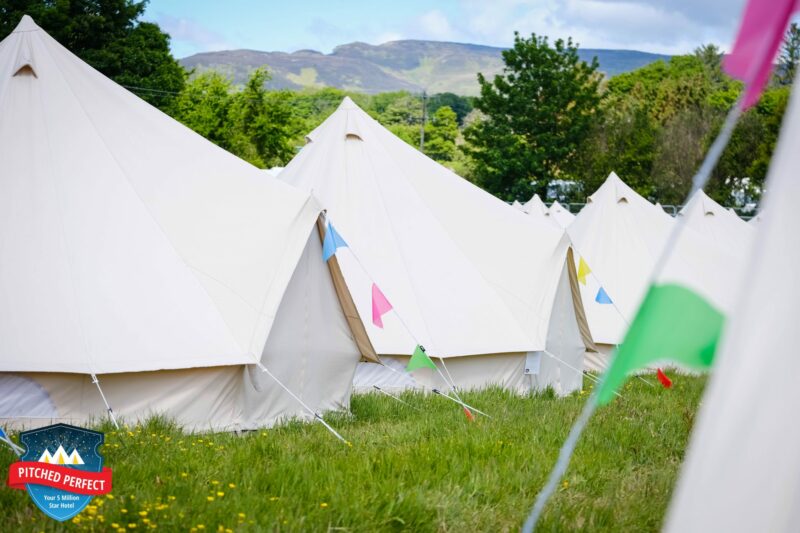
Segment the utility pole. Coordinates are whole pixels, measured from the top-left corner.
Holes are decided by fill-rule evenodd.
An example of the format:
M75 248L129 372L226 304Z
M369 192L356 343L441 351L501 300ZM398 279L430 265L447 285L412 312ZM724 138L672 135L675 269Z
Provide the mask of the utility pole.
M427 112L426 99L427 97L426 92L423 88L422 97L422 116L420 134L420 151L424 153L425 132L424 130L426 122Z

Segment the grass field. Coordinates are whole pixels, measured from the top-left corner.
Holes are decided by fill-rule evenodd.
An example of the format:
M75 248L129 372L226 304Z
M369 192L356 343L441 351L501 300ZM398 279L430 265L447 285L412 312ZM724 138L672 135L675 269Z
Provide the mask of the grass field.
M114 491L106 497L98 497L74 520L61 525L42 515L23 491L0 488L0 519L4 531L32 531L142 529L209 531L518 531L588 393L558 399L549 394L520 398L495 390L463 394L465 400L493 416L468 422L457 406L440 397L405 394L403 398L422 413L386 397L370 395L352 397L351 414L326 417L353 445L344 447L319 425L294 424L241 436L229 434L187 435L164 421L156 420L117 434L106 426L105 463L114 470ZM624 397L597 411L578 447L564 482L546 509L540 531L656 531L660 527L679 468L705 379L678 375L670 391L632 379L622 391ZM4 448L0 453L3 469L16 458Z

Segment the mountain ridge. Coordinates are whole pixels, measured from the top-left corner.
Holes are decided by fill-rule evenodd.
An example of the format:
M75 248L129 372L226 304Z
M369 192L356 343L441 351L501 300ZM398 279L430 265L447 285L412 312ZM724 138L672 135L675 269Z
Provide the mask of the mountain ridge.
M266 85L271 88L301 89L308 87L331 87L358 92L373 93L404 90L417 93L425 90L430 93L451 92L466 96L478 95L477 73L481 72L489 78L502 71L503 65L501 53L505 48L469 43L421 40L398 40L375 45L357 41L336 46L329 55L309 48L290 52L272 52L244 49L199 53L179 60L184 67L198 72L217 70L231 77L236 84L243 84L253 69L267 66L273 78ZM609 76L629 71L670 56L632 50L600 49L578 49L578 55L586 62L597 56L601 72Z

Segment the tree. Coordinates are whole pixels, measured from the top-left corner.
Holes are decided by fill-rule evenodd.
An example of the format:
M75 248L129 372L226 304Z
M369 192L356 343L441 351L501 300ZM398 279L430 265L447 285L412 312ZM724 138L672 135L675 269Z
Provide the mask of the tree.
M797 23L792 23L789 28L783 42L778 62L778 67L776 70L776 79L780 85L790 85L794 79L797 68L798 61L800 61L800 29Z
M259 68L252 73L243 90L234 95L230 111L233 130L231 142L233 152L259 167L268 167L287 164L294 154L294 149L290 142L293 134L291 130L292 112L289 102L291 96L288 91L267 91L264 86L269 79L268 71Z
M229 114L232 101L231 94L233 90L231 81L216 71L209 71L198 75L186 83L184 90L175 98L170 107L169 112L173 117L199 134L223 148L230 149L229 140L230 133Z
M656 191L652 180L653 162L659 128L656 122L651 116L645 103L633 93L631 96L607 98L603 103L602 110L592 125L587 138L577 156L573 173L581 177L583 194L573 200L583 201L597 189L612 171L622 176L628 184L645 197L652 197Z
M293 140L304 123L294 116L289 102L293 95L287 91L267 91L264 86L270 75L263 69L256 69L241 90L235 90L230 80L215 72L202 73L187 83L185 88L172 104L169 110L172 116L219 146L259 167L267 167L286 164L294 154Z
M444 106L437 109L430 121L426 124L425 131L425 142L424 149L425 153L435 160L442 162L452 161L456 154L456 140L458 136L458 126L456 113L448 106Z
M457 122L459 126L463 126L465 117L472 111L473 107L470 97L460 96L449 92L431 95L428 99L427 110L429 115L434 115L439 108L446 106L450 107L455 113L457 117Z
M147 101L162 108L167 107L184 85L186 76L184 70L172 56L169 49L169 36L155 24L139 20L145 9L148 0L0 0L0 38L5 37L14 29L24 14L32 16L38 25L71 51L98 70L118 83L137 88L133 90Z
M711 43L695 48L694 55L702 63L706 70L708 76L711 81L716 84L723 82L725 75L722 70L722 63L723 53L717 45Z
M506 200L529 198L533 192L544 194L550 181L564 177L564 170L571 162L585 139L600 100L598 66L596 58L589 64L581 61L571 40L556 40L551 47L546 37L533 35L527 39L515 32L514 47L503 52L505 70L491 82L479 73L480 97L475 100L475 107L486 116L465 130L467 145L465 149L474 162L476 179L483 188Z

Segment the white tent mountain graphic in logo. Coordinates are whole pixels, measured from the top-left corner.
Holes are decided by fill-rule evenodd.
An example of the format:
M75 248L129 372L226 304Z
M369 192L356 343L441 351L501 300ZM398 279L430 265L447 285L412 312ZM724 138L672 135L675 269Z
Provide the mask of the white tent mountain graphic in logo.
M38 462L65 465L81 465L85 463L76 448L74 449L71 454L67 454L63 447L60 444L55 453L51 454L47 448L45 450L38 460Z

